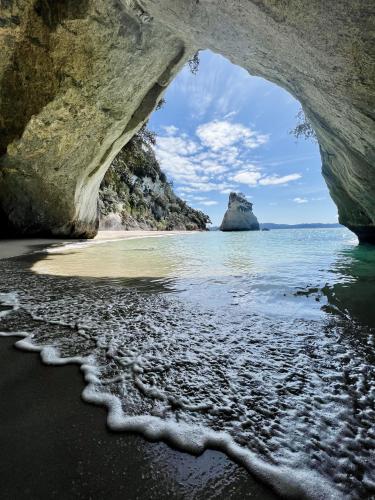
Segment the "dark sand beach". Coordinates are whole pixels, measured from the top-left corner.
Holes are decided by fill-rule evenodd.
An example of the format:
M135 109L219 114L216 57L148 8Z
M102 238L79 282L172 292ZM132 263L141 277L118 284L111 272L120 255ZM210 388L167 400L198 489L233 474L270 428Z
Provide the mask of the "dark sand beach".
M19 352L14 347L15 338L0 338L0 417L1 421L0 440L0 479L3 499L85 498L142 499L179 498L272 499L277 498L268 488L256 483L245 470L231 461L222 453L210 450L197 457L173 449L163 443L151 443L136 435L111 433L105 426L105 410L83 403L79 396L84 385L78 366L52 367L41 364L38 354Z
M14 346L17 338L0 338L0 450L0 471L1 499L58 499L75 498L150 499L171 498L202 499L213 498L238 499L246 498L267 500L277 498L270 489L253 479L251 475L220 452L207 449L199 458L176 450L163 443L152 443L137 435L125 433L112 433L105 426L106 409L83 403L80 396L84 385L80 369L76 365L57 367L43 365L38 354L18 351ZM38 248L36 240L32 245L34 250Z

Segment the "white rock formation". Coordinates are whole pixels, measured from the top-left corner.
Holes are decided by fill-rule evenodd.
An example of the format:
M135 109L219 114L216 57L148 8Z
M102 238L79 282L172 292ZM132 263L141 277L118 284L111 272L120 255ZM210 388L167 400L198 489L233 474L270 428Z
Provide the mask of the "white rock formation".
M224 216L220 229L222 231L255 231L260 229L258 220L252 211L252 204L240 193L231 192L229 196L228 208Z

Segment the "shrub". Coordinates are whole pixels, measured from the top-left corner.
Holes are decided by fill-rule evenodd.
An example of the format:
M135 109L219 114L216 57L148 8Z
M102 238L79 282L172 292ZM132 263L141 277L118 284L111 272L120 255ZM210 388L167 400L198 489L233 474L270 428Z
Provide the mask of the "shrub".
M315 132L310 122L304 113L302 107L296 115L297 120L297 124L294 129L290 130L290 134L294 135L296 139L304 138L306 140L310 140L317 141L317 137Z

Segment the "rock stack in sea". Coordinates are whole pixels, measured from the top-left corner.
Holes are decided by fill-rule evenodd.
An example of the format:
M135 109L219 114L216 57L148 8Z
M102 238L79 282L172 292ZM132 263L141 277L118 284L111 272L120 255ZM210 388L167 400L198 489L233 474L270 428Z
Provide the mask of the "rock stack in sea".
M231 192L229 196L228 208L224 216L220 229L222 231L252 231L260 229L258 221L252 210L253 205L240 193Z

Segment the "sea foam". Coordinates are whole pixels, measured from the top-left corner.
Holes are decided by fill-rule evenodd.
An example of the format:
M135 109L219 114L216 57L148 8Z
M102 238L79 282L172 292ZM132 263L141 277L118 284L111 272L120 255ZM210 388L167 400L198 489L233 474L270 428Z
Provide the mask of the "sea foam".
M104 406L108 409L107 424L111 430L122 432L126 431L140 433L148 439L165 441L182 450L198 455L208 448L221 450L235 461L243 466L258 479L272 487L279 494L286 498L295 499L309 499L318 500L339 499L344 497L331 483L314 471L273 465L262 460L253 453L237 444L227 432L216 432L203 426L165 421L158 417L146 415L134 416L128 416L123 412L121 400L113 394L97 390L101 387L100 374L100 367L96 362L95 356L80 356L62 357L55 347L47 345L36 345L32 340L32 336L25 332L0 332L0 336L17 336L23 338L14 344L19 349L31 352L39 352L43 363L56 366L75 364L80 365L86 385L82 393L83 400L96 405ZM0 297L0 305L11 306L13 311L18 310L20 306L17 293L2 293ZM148 396L155 397L161 396L149 390ZM12 310L2 311L3 316L10 314ZM55 321L50 324L65 324ZM37 315L33 314L34 319L40 319Z
M108 408L107 426L116 431L136 431L153 440L163 440L189 452L199 454L206 448L220 449L282 495L289 498L365 498L371 496L374 480L374 415L375 375L373 362L374 332L351 319L350 314L323 314L319 308L312 320L297 312L300 303L326 304L322 299L323 291L312 284L302 297L284 287L290 276L275 276L270 287L265 288L266 277L221 276L220 280L197 279L181 282L176 294L162 281L148 281L134 287L110 281L33 275L9 261L1 263L1 329L4 335L17 335L23 338L16 343L19 348L40 353L43 361L51 365L80 364L85 382L82 399ZM276 301L276 314L258 306L263 298Z
M78 356L63 358L53 346L37 346L28 338L28 334L24 332L0 332L0 337L24 337L14 345L19 349L31 352L39 352L43 363L49 365L60 366L74 364L80 365L86 385L82 393L83 400L89 403L106 407L108 411L107 418L107 425L112 431L123 432L136 432L153 441L164 441L184 451L194 454L200 454L206 449L216 449L225 453L236 462L243 466L258 479L272 487L277 493L286 498L298 500L308 499L317 500L338 500L345 497L320 475L311 470L297 469L272 465L260 459L253 453L236 444L228 433L222 432L215 432L207 428L180 423L164 421L157 417L149 416L126 416L123 411L120 399L112 394L108 393L98 392L97 385L100 381L98 377L101 368L95 364L94 356L82 357ZM18 305L14 295L10 297L0 296L0 303Z

